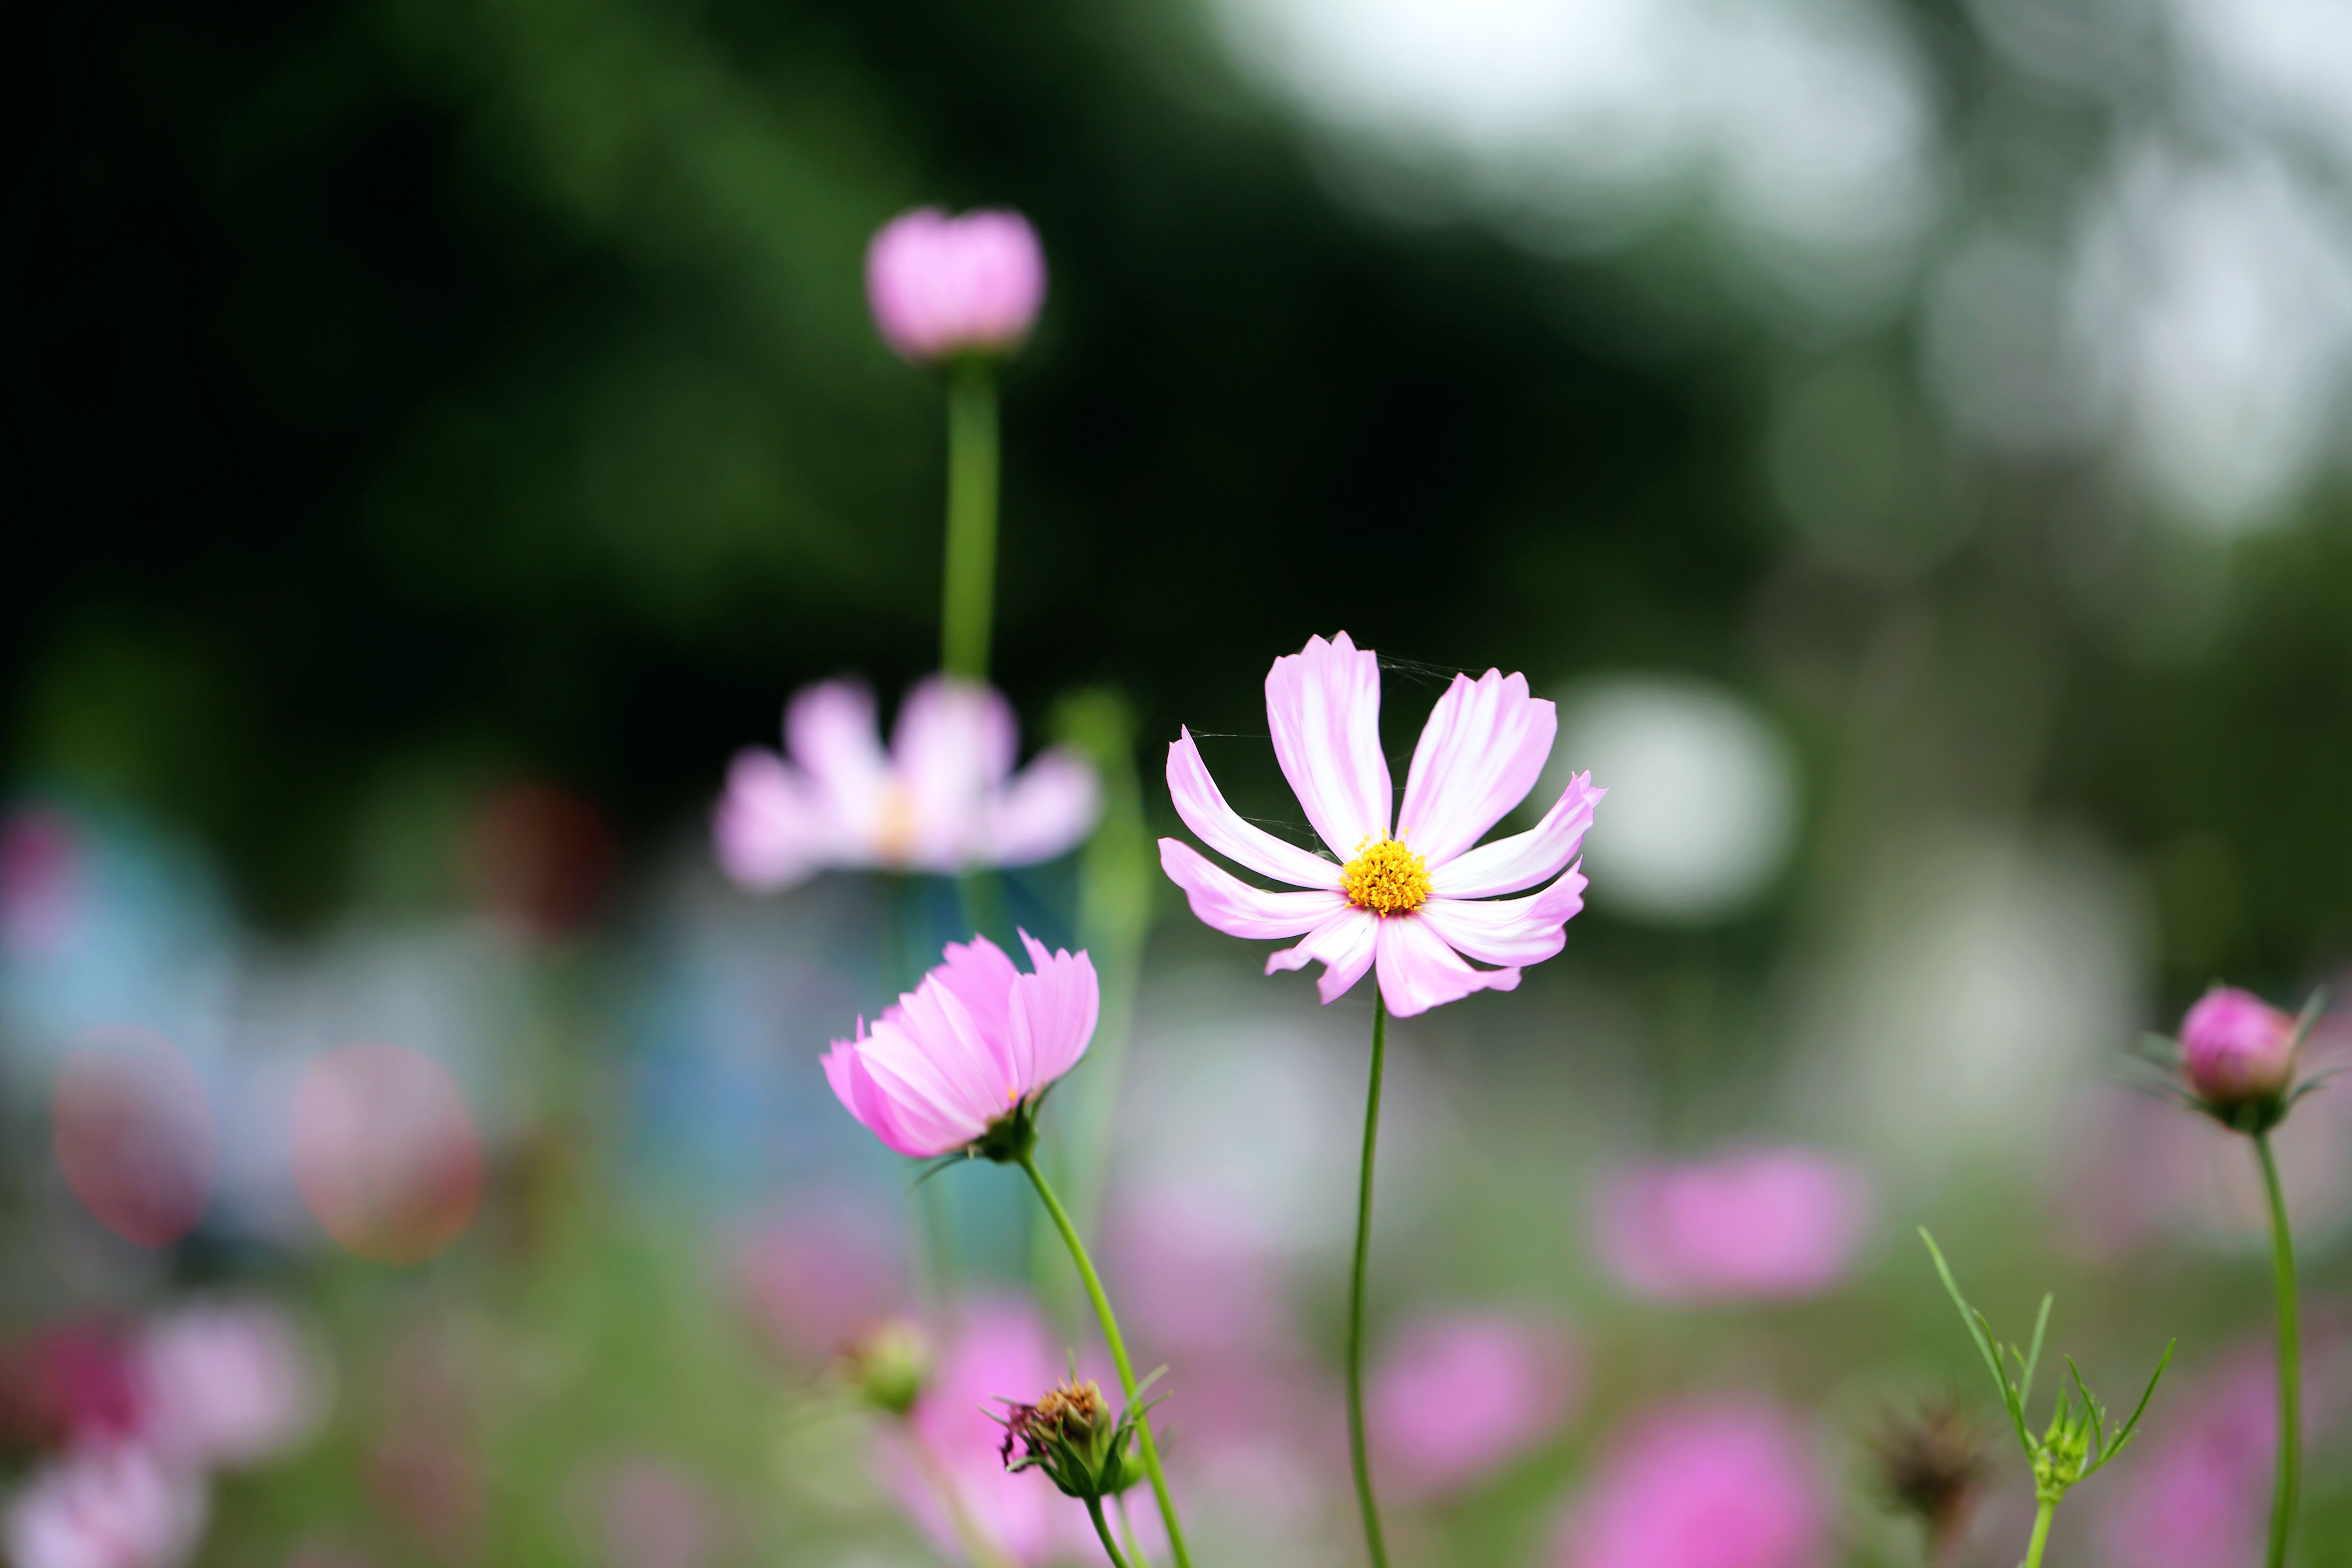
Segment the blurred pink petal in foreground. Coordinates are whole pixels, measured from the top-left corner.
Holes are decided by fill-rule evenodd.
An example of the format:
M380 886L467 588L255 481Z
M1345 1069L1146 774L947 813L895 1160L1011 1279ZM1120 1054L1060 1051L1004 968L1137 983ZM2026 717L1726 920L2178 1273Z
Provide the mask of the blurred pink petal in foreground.
M954 874L979 868L1025 865L1050 859L1076 847L1092 828L1098 810L1097 781L1091 764L1067 749L1048 749L1016 775L1017 726L1009 704L992 688L937 676L916 686L902 704L887 754L880 747L874 699L864 686L845 680L819 683L796 692L784 717L787 754L750 747L737 754L713 818L714 841L719 866L735 881L756 891L783 888L824 868L875 868Z
M292 1161L298 1191L315 1219L332 1239L362 1257L388 1264L413 1264L433 1256L462 1234L470 1223L485 1181L480 1139L462 1093L445 1068L415 1051L387 1045L360 1045L323 1053L308 1063L295 1089L293 1107Z
M164 1037L141 1028L121 1027L89 1030L68 1054L57 1073L51 1102L54 1152L69 1187L94 1218L122 1238L144 1247L165 1247L195 1227L210 1201L215 1168L215 1126L204 1086L185 1057Z
M1866 1231L1873 1206L1866 1177L1853 1166L1804 1148L1786 1147L1738 1151L1696 1163L1637 1164L1614 1173L1601 1186L1594 1223L1601 1261L1622 1285L1642 1295L1670 1300L1799 1298L1822 1292L1844 1276Z
M1556 1568L1826 1568L1832 1503L1803 1432L1769 1406L1734 1403L1668 1406L1646 1416L1610 1447L1596 1475L1563 1519Z
M5 1555L14 1568L166 1568L184 1562L194 1552L208 1505L202 1484L136 1445L116 1444L79 1449L32 1474L10 1502L5 1523Z
M1050 952L1022 931L1034 972L1022 974L1002 950L983 937L947 947L945 961L884 1013L869 1032L861 1018L855 1040L835 1040L823 1061L830 1084L844 1107L896 1152L923 1159L966 1148L1017 1109L1029 1104L1077 1063L1091 1039L1100 1009L1097 978L1086 952Z
M1016 349L1026 338L1045 297L1046 273L1042 248L1031 226L1017 211L982 209L951 216L934 207L906 212L876 233L866 258L868 302L880 334L896 353L917 363L938 362L963 353L1005 353Z
M149 1326L141 1350L149 1441L175 1462L200 1468L235 1468L275 1458L308 1438L324 1415L327 1398L324 1369L286 1312L264 1301L224 1301L193 1303L165 1313Z
M1275 660L1265 685L1276 759L1330 858L1277 837L1233 811L1211 776L1188 728L1170 748L1166 776L1178 816L1207 847L1261 876L1305 891L1269 891L1242 881L1178 838L1160 839L1161 865L1204 924L1247 940L1304 939L1268 956L1267 973L1322 963L1318 994L1328 1005L1372 970L1390 1013L1408 1017L1484 989L1514 990L1525 966L1553 957L1565 946L1564 924L1581 910L1585 879L1574 862L1602 794L1580 773L1534 829L1482 845L1478 841L1530 792L1549 758L1558 725L1553 703L1531 697L1523 674L1456 675L1426 721L1399 803L1380 735L1381 685L1377 657L1342 634ZM1524 899L1496 897L1549 884Z
M893 1433L882 1450L889 1481L919 1525L951 1557L961 1549L939 1487L951 1486L971 1524L1008 1556L1024 1564L1042 1563L1088 1547L1099 1551L1082 1504L1065 1497L1041 1473L1006 1471L998 1454L1004 1430L987 1412L1003 1410L1000 1399L1031 1400L1066 1374L1066 1362L1054 1349L1040 1314L1023 1302L996 1301L968 1304L907 1427ZM920 1443L923 1453L909 1452L908 1442Z
M862 1332L904 1307L908 1292L901 1252L889 1227L845 1204L829 1205L822 1198L802 1201L761 1225L735 1247L732 1271L740 1300L758 1326L788 1358L813 1364L838 1353Z
M1406 1327L1377 1370L1369 1398L1378 1477L1403 1495L1427 1496L1454 1490L1480 1480L1553 1434L1568 1415L1574 1388L1574 1367L1568 1340L1561 1332L1501 1313L1469 1313L1423 1319Z

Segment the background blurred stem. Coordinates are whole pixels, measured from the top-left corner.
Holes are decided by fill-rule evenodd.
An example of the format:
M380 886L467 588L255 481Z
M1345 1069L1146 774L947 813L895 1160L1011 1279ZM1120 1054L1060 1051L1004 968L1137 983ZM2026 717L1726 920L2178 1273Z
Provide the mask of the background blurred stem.
M1134 1408L1139 1397L1139 1386L1121 1332L1090 1258L1066 1212L1031 1154L1023 1153L1019 1161L1058 1229L1091 1300L1117 1370L1127 1404ZM1145 1467L1169 1535L1171 1552L1178 1568L1191 1568L1188 1547L1167 1485L1148 1412L1136 1409L1136 1430Z
M1347 1358L1347 1404L1350 1458L1370 1558L1375 1568L1388 1568L1384 1542L1370 1476L1363 1417L1364 1296L1372 1203L1377 1135L1384 1062L1385 1004L1375 986L1371 1057L1362 1145L1357 1225L1349 1292Z
M957 360L948 371L949 472L942 613L942 668L950 675L978 682L987 679L991 639L999 485L998 415L992 368L987 360L974 356Z
M2278 1328L2277 1346L2279 1433L2274 1496L2270 1523L2267 1559L2268 1568L2284 1568L2298 1504L2300 1459L2299 1382L2299 1343L2296 1270L2287 1211L2269 1133L2254 1136L2268 1194L2273 1230Z

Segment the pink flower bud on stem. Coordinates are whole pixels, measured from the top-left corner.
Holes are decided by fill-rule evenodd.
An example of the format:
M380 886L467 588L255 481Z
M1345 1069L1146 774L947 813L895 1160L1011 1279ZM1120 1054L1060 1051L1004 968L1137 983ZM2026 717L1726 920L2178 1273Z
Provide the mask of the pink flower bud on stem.
M2187 1014L2180 1027L2183 1066L2190 1084L2199 1096L2218 1107L2231 1108L2277 1100L2286 1092L2293 1078L2300 1033L2296 1019L2241 988L2217 987L2208 992Z

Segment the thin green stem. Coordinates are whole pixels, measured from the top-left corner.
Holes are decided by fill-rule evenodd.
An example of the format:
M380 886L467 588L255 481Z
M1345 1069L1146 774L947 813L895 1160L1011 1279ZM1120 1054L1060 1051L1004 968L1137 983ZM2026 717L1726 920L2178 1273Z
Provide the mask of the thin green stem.
M2278 1334L2277 1346L2279 1433L2273 1500L2270 1521L2267 1568L2284 1568L2297 1510L2300 1481L2299 1345L2296 1268L2284 1196L2268 1132L2254 1135L2266 1187L2273 1228Z
M1109 1530L1098 1498L1088 1497L1084 1500L1088 1513L1114 1568L1130 1568L1122 1555Z
M2026 1555L2021 1568L2041 1568L2047 1540L2058 1500L2053 1497L2044 1497L2039 1500L2037 1512Z
M1138 1384L1121 1332L1094 1266L1067 1213L1037 1166L1033 1152L1019 1155L1020 1166L1029 1176L1071 1255L1093 1306L1118 1373L1128 1405L1136 1406L1139 1397ZM1177 1568L1191 1568L1188 1547L1165 1479L1148 1413L1138 1408L1136 1425L1141 1456L1168 1533Z
M1150 1560L1139 1543L1127 1501L1127 1494L1121 1493L1118 1500L1119 1521L1126 1550L1132 1568L1152 1568Z
M1349 1296L1347 1359L1347 1403L1350 1459L1369 1554L1374 1568L1388 1568L1384 1541L1370 1469L1363 1414L1364 1297L1371 1217L1377 1136L1384 1062L1385 1005L1376 988L1370 1065L1361 1156L1357 1222Z
M986 360L973 356L954 363L948 375L949 468L942 615L942 667L948 675L977 682L986 681L989 664L996 546L999 476L999 426L993 371Z

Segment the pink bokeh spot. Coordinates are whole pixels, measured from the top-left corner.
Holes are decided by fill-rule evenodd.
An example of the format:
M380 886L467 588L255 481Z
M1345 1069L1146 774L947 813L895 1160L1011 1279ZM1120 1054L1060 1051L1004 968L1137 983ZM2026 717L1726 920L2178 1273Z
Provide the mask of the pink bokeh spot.
M205 1090L194 1068L172 1042L150 1030L125 1027L93 1030L84 1035L58 1068L50 1102L56 1158L69 1187L93 1217L117 1235L142 1247L161 1247L179 1239L198 1225L211 1198L216 1157L215 1124Z
M1406 1326L1375 1373L1368 1402L1378 1478L1404 1496L1426 1497L1461 1489L1493 1474L1556 1432L1569 1415L1575 1387L1575 1363L1567 1338L1559 1329L1504 1314L1485 1312L1428 1317Z
M445 1068L418 1052L389 1045L360 1045L322 1053L307 1066L295 1088L291 1151L297 1187L310 1213L329 1237L358 1256L394 1265L415 1264L439 1252L467 1229L486 1179L479 1133L461 1090Z
M903 214L877 232L866 258L868 303L884 341L901 356L918 363L938 362L963 353L1009 353L1024 342L1043 304L1046 285L1045 259L1034 232L1021 214L1004 209L982 209L953 216L928 206Z
M1801 1147L1740 1150L1693 1163L1643 1163L1621 1170L1601 1184L1593 1224L1601 1259L1616 1280L1637 1294L1665 1300L1796 1299L1822 1293L1844 1277L1866 1232L1873 1209L1868 1179L1849 1164Z
M0 951L12 955L37 958L54 956L70 942L80 901L87 854L81 833L67 814L37 805L13 810L0 825Z
M79 1448L37 1470L17 1491L0 1527L13 1568L173 1568L194 1554L209 1508L203 1483L192 1474L164 1463L136 1444L118 1443Z
M838 1353L862 1332L905 1307L908 1289L899 1248L885 1240L886 1230L845 1205L829 1205L821 1201L802 1203L760 1226L736 1246L732 1257L732 1275L742 1301L756 1323L787 1358L812 1364Z
M1827 1568L1832 1502L1804 1434L1782 1414L1764 1405L1720 1403L1668 1406L1645 1416L1610 1447L1590 1486L1564 1516L1554 1568Z
M286 1311L264 1300L221 1300L193 1302L163 1314L148 1325L141 1344L141 1370L147 1407L146 1434L154 1450L175 1462L204 1468L238 1468L277 1458L308 1438L324 1415L328 1396L324 1368Z

